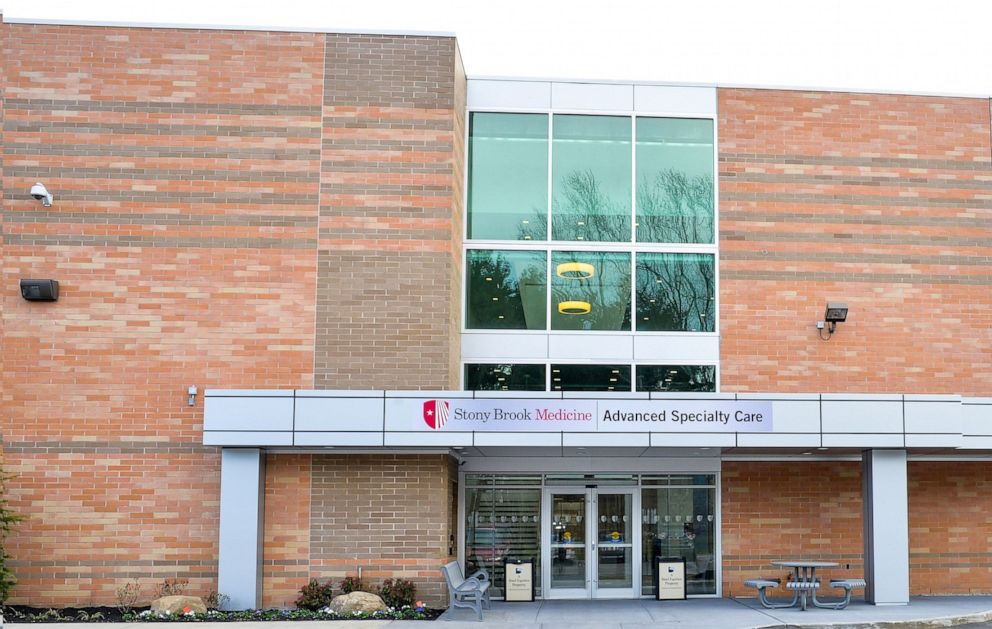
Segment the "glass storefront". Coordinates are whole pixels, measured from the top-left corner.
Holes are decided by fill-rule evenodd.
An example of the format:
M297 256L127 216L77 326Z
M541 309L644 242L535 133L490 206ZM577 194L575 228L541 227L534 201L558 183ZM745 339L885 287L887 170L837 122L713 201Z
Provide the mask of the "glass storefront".
M539 576L540 546L541 480L539 476L479 476L466 476L465 504L465 574L471 574L479 569L485 569L493 580L491 596L502 597L505 562L510 559L532 559L538 562L535 566L536 589L540 596L541 586Z
M652 595L657 576L654 571L658 559L678 558L685 560L688 595L716 595L718 584L717 532L719 527L715 474L607 474L595 475L573 474L521 475L466 474L465 478L464 541L466 570L473 571L484 566L494 578L494 596L502 596L503 564L509 557L535 561L536 596L547 598L631 598Z

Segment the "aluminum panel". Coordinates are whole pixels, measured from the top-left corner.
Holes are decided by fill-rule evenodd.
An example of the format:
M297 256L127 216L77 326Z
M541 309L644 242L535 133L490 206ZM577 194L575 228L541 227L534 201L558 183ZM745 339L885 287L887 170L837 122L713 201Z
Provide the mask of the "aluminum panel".
M384 446L472 446L472 433L468 432L387 432L384 436Z
M717 112L717 89L710 87L699 87L636 85L634 89L634 110L639 113L654 113L714 116Z
M467 81L467 106L471 109L477 108L490 109L535 109L546 110L551 107L551 83L544 81L522 81L479 79L472 79Z
M293 427L293 405L294 401L292 397L206 397L204 401L204 430L282 430L291 431Z
M297 390L295 394L297 398L310 398L308 397L321 398L345 397L352 398L380 398L384 397L384 390L371 390Z
M776 432L802 433L820 433L820 405L818 401L797 401L774 400L772 403L773 423Z
M671 335L639 335L634 338L633 351L633 356L639 363L648 364L708 364L717 363L720 359L719 344L719 336L707 334L693 335L673 334Z
M548 356L548 334L509 334L472 332L461 334L462 354L462 361L467 362L484 362L507 363L534 360L544 361Z
M897 433L901 436L903 429L902 400L886 401L875 399L860 401L850 401L828 400L824 397L822 408L823 417L822 429L824 433Z
M853 434L822 434L822 447L865 448L902 448L904 445L904 436L901 434L870 434L865 433Z
M521 433L506 432L496 433L475 432L474 437L474 443L476 447L513 447L517 446L524 447L561 447L561 433L539 433L535 432Z
M650 447L734 447L736 443L736 433L698 433L686 434L650 433Z
M383 432L298 432L294 434L295 446L383 446Z
M204 431L203 445L212 446L254 447L281 446L293 446L293 433L289 431L282 432L260 431L243 432L239 431Z
M616 433L612 434L596 433L562 433L563 446L568 447L600 448L607 447L638 447L645 448L650 446L650 439L648 433Z
M820 447L820 433L810 434L787 434L765 433L740 433L737 438L737 447L799 448L813 448Z
M383 430L384 398L346 398L342 397L324 398L297 398L295 426L296 431L340 431Z
M907 448L957 448L965 444L962 435L956 433L954 434L905 434L905 444Z
M264 471L265 457L264 452L258 449L225 449L221 453L219 523L218 586L229 598L224 608L237 610L258 608L261 603L261 570L263 529Z
M611 361L630 362L633 357L633 337L628 334L555 334L548 337L548 350L550 361L574 359L584 359L600 361Z
M905 415L905 432L910 433L960 433L962 422L962 405L957 401L920 401L907 399L904 407Z
M569 83L563 82L553 82L551 86L551 100L552 108L558 110L582 110L618 112L627 112L633 110L634 102L634 94L633 85L626 84Z

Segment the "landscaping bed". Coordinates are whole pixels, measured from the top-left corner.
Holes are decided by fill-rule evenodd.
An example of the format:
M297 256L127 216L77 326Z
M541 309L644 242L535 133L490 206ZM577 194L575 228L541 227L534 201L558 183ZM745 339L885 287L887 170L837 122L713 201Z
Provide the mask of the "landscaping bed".
M397 619L416 620L434 620L443 613L443 609L405 607L384 612L339 614L325 608L314 611L302 609L278 609L231 611L208 610L205 614L186 613L174 614L160 614L151 612L148 608L137 608L124 612L114 607L96 607L48 609L14 605L3 607L4 623L102 622L203 622L276 621Z

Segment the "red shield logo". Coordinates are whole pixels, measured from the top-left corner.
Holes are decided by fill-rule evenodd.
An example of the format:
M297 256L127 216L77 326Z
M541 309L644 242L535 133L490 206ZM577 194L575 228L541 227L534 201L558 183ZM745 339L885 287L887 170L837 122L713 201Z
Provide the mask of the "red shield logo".
M449 402L440 400L430 400L423 403L423 417L424 421L431 429L436 430L441 429L447 421L449 412Z

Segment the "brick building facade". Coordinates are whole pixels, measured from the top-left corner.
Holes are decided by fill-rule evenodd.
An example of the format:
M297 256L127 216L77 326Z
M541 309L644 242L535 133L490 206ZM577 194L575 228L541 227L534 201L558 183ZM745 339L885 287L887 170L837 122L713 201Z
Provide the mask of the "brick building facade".
M10 504L27 517L7 542L18 584L11 602L42 606L112 604L122 583L137 578L148 593L165 578L187 578L196 594L222 588L222 450L255 449L261 457L259 605L289 606L308 578L340 578L361 568L366 578L411 577L432 604L445 601L439 565L466 556L465 475L483 455L480 436L457 446L432 433L393 443L383 418L376 448L360 441L282 442L274 430L236 441L252 414L205 417L204 392L219 405L245 391L314 392L313 399L357 391L424 392L424 398L457 397L480 342L463 324L470 111L524 111L511 98L536 84L466 80L454 37L112 27L0 23L2 158L2 445ZM772 405L810 391L903 408L900 452L906 453L910 593L992 593L992 555L987 547L992 432L975 427L989 421L992 390L992 153L989 99L726 88L712 88L717 172L717 237L709 250L718 260L718 327L708 336L719 386L712 399L763 393ZM662 467L616 467L628 453L601 451L614 468L580 469L597 445L564 447L545 471L639 472L676 473L687 456L707 460L718 479L714 595L743 595L742 580L763 573L787 544L789 552L839 562L838 575L866 570L862 450L894 447L880 428L862 442L824 429L822 410L814 447L806 438L749 446L702 440L668 444ZM930 395L963 419L929 442L909 433L906 395ZM812 328L827 301L846 301L852 314L828 343ZM62 292L55 304L24 301L17 285L24 278L57 278ZM564 112L640 115L636 109L573 102ZM37 180L55 194L53 207L43 207L26 193ZM232 440L205 446L205 420ZM491 436L504 456L525 455L528 440L517 449ZM678 102L683 88L646 86ZM787 421L790 407L775 405L776 421ZM199 387L193 407L186 404L189 385ZM552 330L525 343L557 338ZM520 337L495 335L509 347Z

